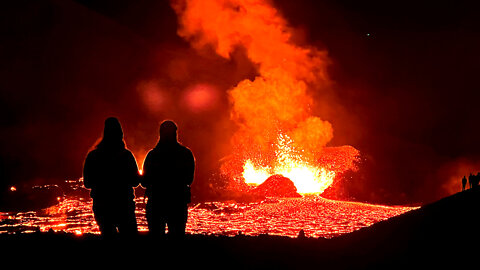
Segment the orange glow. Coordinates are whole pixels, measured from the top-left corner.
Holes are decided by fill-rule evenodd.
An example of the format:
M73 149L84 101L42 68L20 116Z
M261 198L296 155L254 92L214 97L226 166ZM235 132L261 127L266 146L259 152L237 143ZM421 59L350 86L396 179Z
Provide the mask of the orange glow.
M137 151L135 151L134 155L137 163L139 175L143 175L143 164L145 159L148 152L147 150L143 149L137 149Z
M245 180L245 183L249 184L258 185L259 185L264 182L267 178L273 174L272 168L268 167L258 167L254 165L250 159L248 159L245 163L243 167L243 170L242 175Z
M185 96L185 101L191 111L198 112L204 111L209 109L213 107L216 103L218 99L218 95L216 89L210 85L204 84L199 84L186 91Z
M319 196L308 195L301 198L279 198L273 201L266 201L250 203L218 202L201 203L189 208L189 215L186 232L194 234L217 235L237 235L240 231L246 235L258 235L265 234L297 237L299 231L304 229L306 237L323 237L330 238L351 232L389 218L419 208L417 207L385 206L325 199ZM57 205L37 211L0 213L0 221L5 220L9 222L0 222L0 233L29 232L41 231L46 232L51 229L56 232L65 232L80 236L87 233L100 234L92 210L92 199L66 195L64 200L60 201ZM136 198L136 217L139 231L148 231L143 198ZM81 188L82 181L69 181L72 188Z
M294 184L300 194L315 193L321 193L332 184L335 176L335 171L327 171L326 169L311 165L301 159L303 158L295 154L295 152L292 148L291 141L286 135L280 135L278 145L274 167L268 167L255 166L251 160L249 159L244 163L242 175L246 182L244 183L258 185L264 182L269 176L276 174L282 175L290 179Z
M207 47L213 48L219 56L227 58L239 47L243 47L247 56L251 62L258 66L258 76L252 80L246 78L227 92L232 106L231 119L237 124L238 128L232 139L234 154L222 165L222 172L234 179L240 179L249 184L260 184L271 174L280 174L291 179L300 193L321 193L332 184L337 174L349 169L354 169L354 161L358 155L358 151L352 147L347 151L343 148L333 148L328 151L328 160L340 160L340 156L351 160L342 160L342 166L325 163L327 159L323 159L326 146L333 138L333 128L331 124L312 113L315 103L310 92L324 90L330 83L325 72L329 61L325 52L312 47L296 45L292 40L294 31L274 7L267 0L214 0L210 1L194 0L173 0L173 6L179 16L179 35L190 41L195 48L201 50ZM339 158L330 158L335 150Z
M145 81L147 82L142 82L137 86L137 90L139 93L147 109L151 112L156 114L165 111L167 106L170 101L170 97L168 96L168 92L161 88L157 82L153 81Z
M17 190L15 186L11 186L10 189L12 192Z

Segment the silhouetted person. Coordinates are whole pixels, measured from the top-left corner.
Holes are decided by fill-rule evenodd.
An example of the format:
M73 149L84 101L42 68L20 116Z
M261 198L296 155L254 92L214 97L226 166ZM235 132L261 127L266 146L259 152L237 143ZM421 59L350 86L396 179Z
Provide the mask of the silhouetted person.
M473 173L470 173L468 179L469 185L471 190L471 187L472 189L474 184L473 181L474 183L474 178L472 174Z
M467 180L465 175L462 179L462 191L464 191L466 187L467 181Z
M480 180L480 173L477 173L477 175L473 175L473 180L474 178L473 182L473 186L474 188L478 187Z
M191 198L190 191L190 186L194 179L195 161L192 152L186 147L180 144L177 139L177 127L175 123L171 121L164 121L160 127L160 138L156 147L149 152L146 157L143 166L143 179L141 183L146 189L146 194L148 198L146 209L146 215L150 234L154 236L161 237L165 237L165 227L168 226L169 238L180 239L185 235L185 231L188 215L188 204Z
M123 132L118 119L111 117L105 120L105 126L102 140L96 145L95 149L89 152L85 161L83 171L84 183L85 187L91 189L90 195L93 200L93 210L95 218L102 235L108 237L117 233L117 229L121 235L135 235L137 232L137 226L135 214L135 204L133 187L138 186L140 180L136 160L130 151L126 149L123 139Z

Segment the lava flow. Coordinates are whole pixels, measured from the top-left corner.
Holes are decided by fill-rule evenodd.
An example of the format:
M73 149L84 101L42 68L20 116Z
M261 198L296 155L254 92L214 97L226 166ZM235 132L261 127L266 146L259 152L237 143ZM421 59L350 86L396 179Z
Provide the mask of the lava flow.
M190 0L173 1L173 6L179 17L179 35L187 40L198 50L211 46L219 56L227 58L240 47L244 49L246 56L257 68L258 74L254 80L246 79L242 81L228 91L231 104L231 119L237 124L238 128L232 139L233 154L225 159L221 169L223 173L236 182L258 185L272 175L279 174L291 179L300 193L321 193L333 183L336 176L347 170L355 169L354 162L358 157L358 151L350 146L331 148L326 146L334 136L332 124L313 114L312 109L316 106L311 91L321 91L330 85L325 71L329 61L326 52L307 46L299 46L293 42L294 31L269 1L259 0L216 0L212 1ZM331 158L332 154L342 157L341 165L321 162Z
M240 234L255 236L265 234L296 237L301 229L307 237L321 237L330 238L351 232L397 215L416 209L416 207L392 206L375 205L363 203L331 200L314 195L295 198L279 198L250 203L218 202L197 203L189 207L189 214L187 226L187 233L194 234L234 236ZM87 233L100 234L92 210L92 201L81 181L66 181L65 190L65 199L60 200L57 204L45 209L23 212L0 212L0 234L5 233L60 231L81 235ZM148 231L145 209L144 198L140 196L135 199L137 221L139 232Z

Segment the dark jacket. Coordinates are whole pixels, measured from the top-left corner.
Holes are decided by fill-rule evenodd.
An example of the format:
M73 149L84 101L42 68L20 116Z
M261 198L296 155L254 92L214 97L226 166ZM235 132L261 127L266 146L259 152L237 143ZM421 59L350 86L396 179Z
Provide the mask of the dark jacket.
M92 190L90 194L94 201L98 203L104 201L108 201L113 203L123 201L131 201L135 198L133 188L139 185L139 177L137 163L132 153L128 150L124 148L115 148L99 147L88 154L84 164L84 186Z
M181 203L186 204L190 202L190 186L194 180L195 160L191 150L177 142L164 142L160 141L155 148L150 151L146 156L143 167L143 177L141 185L147 189L147 197L161 203Z

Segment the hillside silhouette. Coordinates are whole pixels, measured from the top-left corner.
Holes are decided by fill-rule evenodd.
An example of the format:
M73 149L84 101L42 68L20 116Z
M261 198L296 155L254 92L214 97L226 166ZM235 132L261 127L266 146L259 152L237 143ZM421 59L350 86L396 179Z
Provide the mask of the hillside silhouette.
M480 200L480 189L472 189L458 193L404 214L397 216L335 239L336 243L345 253L349 254L351 260L361 262L366 267L376 266L381 267L418 267L423 266L427 267L451 265L462 266L468 266L476 261L480 236L478 229L480 224L479 214Z

